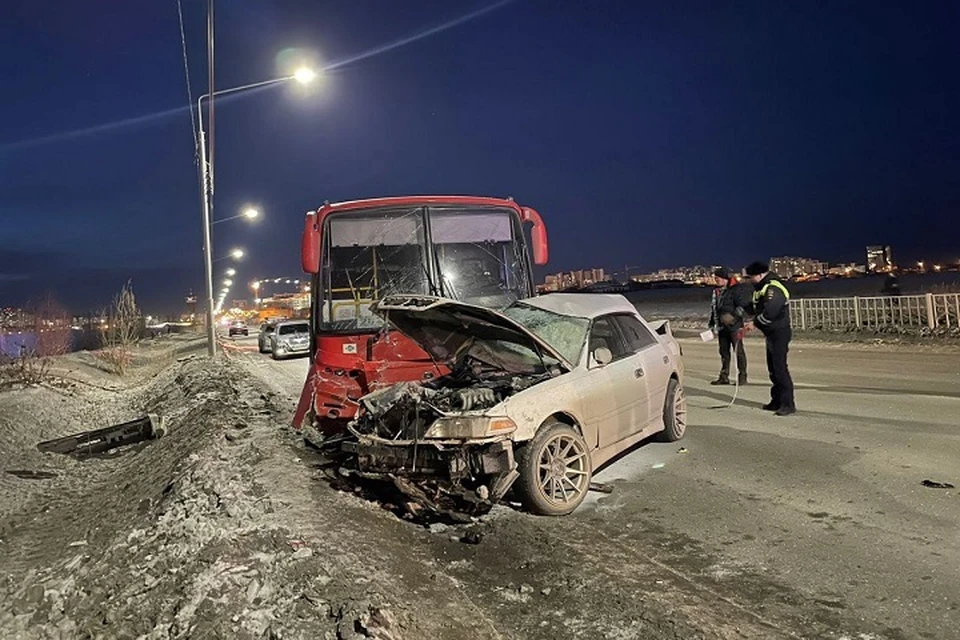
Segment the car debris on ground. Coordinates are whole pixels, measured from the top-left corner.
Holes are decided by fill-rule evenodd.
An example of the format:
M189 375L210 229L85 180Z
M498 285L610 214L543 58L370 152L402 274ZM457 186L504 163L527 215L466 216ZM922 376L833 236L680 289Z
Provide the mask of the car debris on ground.
M955 488L955 486L948 482L944 482L936 481L928 479L925 479L920 483L924 486L930 488L951 489Z
M80 459L102 454L117 448L160 438L164 435L163 420L155 414L148 414L141 418L99 429L79 433L39 443L37 447L39 451L46 453L56 453L73 456Z

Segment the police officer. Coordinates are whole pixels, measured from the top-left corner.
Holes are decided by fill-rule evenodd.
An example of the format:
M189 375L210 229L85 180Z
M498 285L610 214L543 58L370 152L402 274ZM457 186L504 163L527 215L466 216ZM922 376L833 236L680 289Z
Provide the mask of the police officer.
M795 413L794 387L787 365L787 356L792 335L789 304L790 295L787 288L776 274L771 273L767 264L759 261L750 264L746 269L746 274L754 286L752 310L754 314L754 326L762 332L766 340L766 358L772 386L771 391L771 402L763 406L764 410L774 411L776 416L785 416Z

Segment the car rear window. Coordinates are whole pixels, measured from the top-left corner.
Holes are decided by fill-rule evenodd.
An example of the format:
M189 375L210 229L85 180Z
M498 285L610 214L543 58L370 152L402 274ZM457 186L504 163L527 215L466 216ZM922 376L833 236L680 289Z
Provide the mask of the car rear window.
M617 315L612 317L620 329L627 342L630 351L637 352L657 343L656 337L635 317L628 315Z
M302 323L300 324L296 324L284 325L279 328L279 335L285 335L297 333L308 333L308 323Z

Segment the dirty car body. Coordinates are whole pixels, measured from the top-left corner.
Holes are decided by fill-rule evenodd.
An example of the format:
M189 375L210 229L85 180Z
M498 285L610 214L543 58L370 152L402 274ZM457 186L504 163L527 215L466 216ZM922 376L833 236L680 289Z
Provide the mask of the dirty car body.
M515 488L525 506L538 513L559 515L576 509L587 490L593 469L643 439L662 431L671 440L684 435L686 409L682 388L683 368L679 346L665 323L650 326L627 300L619 295L556 294L517 301L501 312L432 296L390 296L375 305L375 312L422 348L450 373L432 380L399 383L361 397L358 416L348 427L355 440L344 444L361 473L384 473L445 481L459 490L472 491L480 501L497 501L519 480Z

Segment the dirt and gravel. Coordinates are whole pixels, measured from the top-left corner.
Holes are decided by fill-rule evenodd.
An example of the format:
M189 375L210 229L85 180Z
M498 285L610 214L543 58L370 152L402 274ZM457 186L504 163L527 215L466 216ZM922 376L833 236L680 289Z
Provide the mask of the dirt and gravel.
M736 571L736 582L702 543L669 530L641 514L612 530L603 498L577 518L535 518L504 504L470 525L422 527L398 518L380 504L330 486L322 458L287 427L296 397L295 368L269 364L253 355L210 361L177 345L154 345L140 353L129 376L121 380L98 369L89 354L75 354L58 363L76 382L66 386L42 386L0 394L0 601L0 638L439 638L856 638L839 629L870 629L830 606L810 606L801 593L767 576ZM36 442L135 418L149 411L165 416L165 437L82 462L68 457L36 452Z

